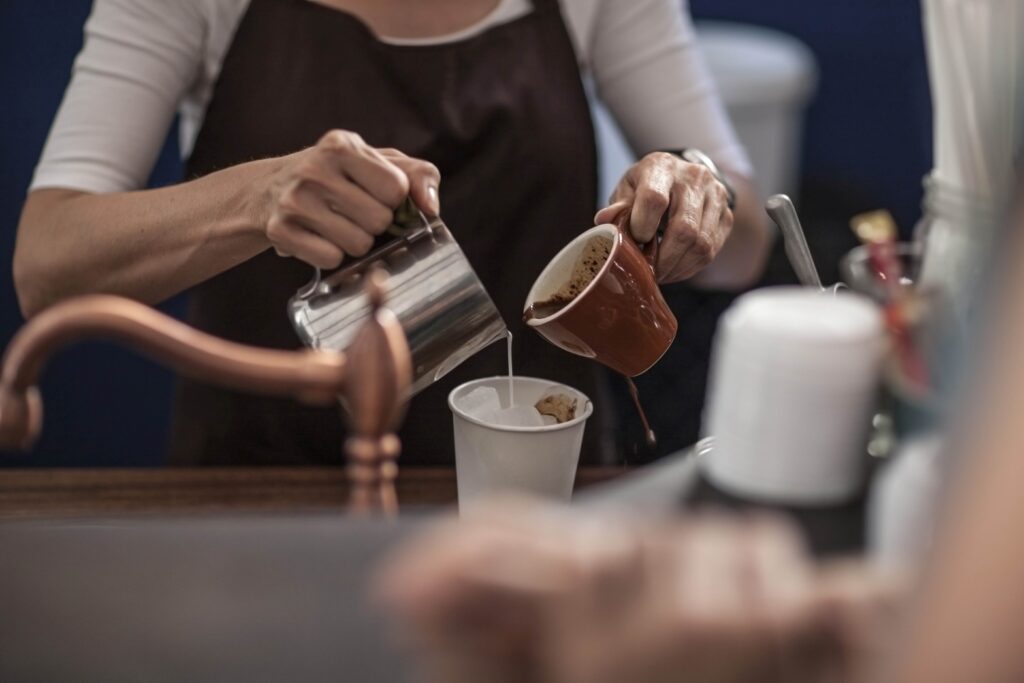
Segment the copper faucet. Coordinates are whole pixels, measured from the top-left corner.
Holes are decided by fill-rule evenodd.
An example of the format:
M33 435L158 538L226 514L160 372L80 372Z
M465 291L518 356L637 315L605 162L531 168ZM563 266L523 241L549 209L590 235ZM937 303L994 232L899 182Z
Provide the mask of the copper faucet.
M49 356L63 346L88 338L111 339L137 348L147 355L185 375L228 388L268 395L289 396L306 403L324 405L341 400L352 434L344 445L351 485L350 506L354 511L396 513L398 504L394 486L400 445L394 433L401 421L412 380L411 354L398 318L384 306L386 275L378 271L366 278L365 290L372 310L367 322L346 351L311 349L288 351L261 349L230 342L199 331L138 302L111 295L88 295L53 306L28 322L14 337L5 352L0 380L0 449L30 449L42 428L42 399L36 382Z

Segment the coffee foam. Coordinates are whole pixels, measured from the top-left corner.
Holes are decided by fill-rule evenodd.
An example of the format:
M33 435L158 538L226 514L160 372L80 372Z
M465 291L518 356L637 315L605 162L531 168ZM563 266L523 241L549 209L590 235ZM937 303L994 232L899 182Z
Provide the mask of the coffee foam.
M552 298L556 299L571 300L578 296L597 275L609 257L613 246L613 240L605 235L596 235L588 241L578 255L572 271L571 277L556 293Z

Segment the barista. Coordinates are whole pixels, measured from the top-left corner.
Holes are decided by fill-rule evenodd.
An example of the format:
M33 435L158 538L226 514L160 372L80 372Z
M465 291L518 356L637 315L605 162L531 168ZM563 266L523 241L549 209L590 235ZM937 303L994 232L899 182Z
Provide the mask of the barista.
M216 335L254 345L292 349L298 344L284 313L286 299L309 279L313 266L328 268L368 252L407 193L428 214L441 212L516 336L516 372L563 381L594 396L597 373L590 363L561 353L521 327L518 313L531 281L558 249L594 221L597 166L593 130L580 70L589 74L637 151L699 147L718 163L719 173L670 153L650 153L628 171L611 198L630 207L630 230L640 242L651 239L660 223L666 228L657 271L664 282L691 279L718 287L750 284L761 270L769 240L748 180L749 164L735 139L695 45L693 29L678 0L640 0L628 3L590 0L186 0L96 0L82 50L35 175L19 228L14 267L19 300L26 316L69 296L106 291L153 303L191 289L190 323ZM177 463L336 463L343 434L337 412L226 391L189 381L179 387L172 457ZM403 433L405 463L450 464L450 420L444 397L458 381L504 371L499 348L475 357L414 400ZM153 190L141 190L176 111L188 170L183 183ZM599 454L599 430L591 428L586 454Z

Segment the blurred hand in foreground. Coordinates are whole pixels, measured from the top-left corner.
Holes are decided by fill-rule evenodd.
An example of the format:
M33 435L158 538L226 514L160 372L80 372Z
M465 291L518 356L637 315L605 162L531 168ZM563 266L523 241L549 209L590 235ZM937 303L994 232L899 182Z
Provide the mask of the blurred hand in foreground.
M688 681L702 683L742 681L857 681L885 642L903 591L897 581L854 564L815 566L792 529L778 520L700 515L676 523L585 518L565 510L507 502L463 520L444 523L418 537L389 558L377 587L377 598L397 617L403 639L420 655L427 679L437 681L543 681L577 683Z

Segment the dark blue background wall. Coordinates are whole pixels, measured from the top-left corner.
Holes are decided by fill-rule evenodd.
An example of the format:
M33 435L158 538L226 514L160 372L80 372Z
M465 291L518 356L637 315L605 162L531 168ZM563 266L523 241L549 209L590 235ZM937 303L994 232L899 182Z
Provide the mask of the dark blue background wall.
M917 217L921 177L930 165L930 113L917 0L770 0L691 0L695 16L758 23L793 33L811 46L820 61L822 78L819 96L810 113L805 150L805 203L813 206L812 242L827 243L848 239L837 235L849 211L858 206L889 206L906 227ZM59 356L46 372L43 388L47 416L43 438L32 456L0 456L0 466L51 465L160 465L170 403L171 377L138 357L108 346L87 344ZM90 7L89 0L3 0L0 4L0 260L0 342L5 344L21 321L11 284L10 265L18 216L30 176L69 75L70 65L81 44L81 28ZM169 144L153 177L155 185L176 181L178 173L173 144ZM180 310L180 302L171 302L169 310Z
M690 0L694 16L754 23L788 32L808 44L817 58L821 72L818 95L809 112L804 169L809 185L821 191L864 194L866 202L890 208L905 230L918 218L922 176L931 166L931 113L919 0Z
M31 455L0 455L0 466L61 465L162 465L173 377L139 357L111 345L83 344L55 357L43 378L44 416L43 437ZM4 346L22 321L11 282L10 267L19 213L32 172L69 77L71 64L81 46L83 25L91 6L90 0L3 0L0 4L0 106L0 337ZM150 182L165 185L180 178L174 143L168 144ZM174 312L181 308L181 302L172 302L164 309Z

